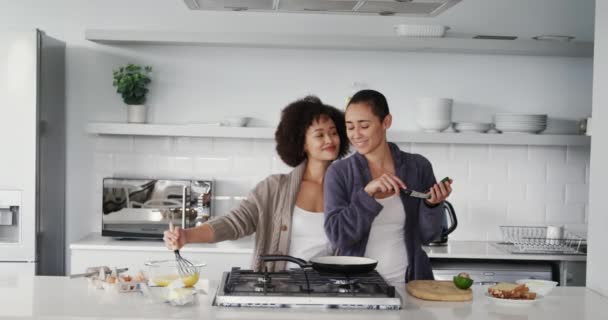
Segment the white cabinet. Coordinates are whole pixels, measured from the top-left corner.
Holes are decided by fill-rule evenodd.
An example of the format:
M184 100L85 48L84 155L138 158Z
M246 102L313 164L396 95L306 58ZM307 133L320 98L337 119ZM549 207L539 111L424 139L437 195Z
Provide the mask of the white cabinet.
M70 245L71 257L71 273L73 274L85 272L86 268L94 266L127 267L131 273L140 270L146 271L145 262L151 260L158 260L175 259L174 253L166 248L162 241L120 240L102 237L98 234L91 234L85 238ZM190 260L207 264L200 277L212 280L220 280L223 272L228 271L233 267L250 268L253 244L253 238L247 238L236 241L228 241L216 244L208 244L188 245L181 252L182 256Z

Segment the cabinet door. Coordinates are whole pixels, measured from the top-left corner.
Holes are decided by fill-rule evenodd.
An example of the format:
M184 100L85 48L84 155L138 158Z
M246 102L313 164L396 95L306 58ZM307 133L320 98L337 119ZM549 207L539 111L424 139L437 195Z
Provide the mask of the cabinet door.
M168 251L160 252L161 251L142 252L111 250L72 250L71 263L71 273L73 274L85 272L87 267L99 266L118 267L128 267L130 272L134 273L140 270L146 272L145 262L149 260L156 260L175 259L174 253ZM196 253L188 252L187 259L207 264L201 272L201 278L213 280L220 280L223 272L229 271L233 267L250 268L251 254L243 253Z
M563 261L559 263L560 274L559 281L561 286L586 286L586 262L582 261Z

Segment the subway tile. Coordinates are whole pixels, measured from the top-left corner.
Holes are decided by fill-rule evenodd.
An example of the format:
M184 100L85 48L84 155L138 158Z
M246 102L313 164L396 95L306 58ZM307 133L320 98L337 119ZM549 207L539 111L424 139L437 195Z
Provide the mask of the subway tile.
M508 163L508 182L529 183L542 183L546 181L546 165L543 163L519 162L514 163Z
M211 178L220 177L224 176L229 174L233 166L233 161L232 157L197 157L194 161L194 170L195 174Z
M212 215L215 217L223 216L229 214L230 210L234 207L232 197L219 197L215 196L212 200Z
M174 174L172 167L172 157L166 156L158 156L157 159L157 171L156 176L157 178L168 179L172 178Z
M565 185L561 184L527 184L526 187L526 200L531 201L535 201L547 203L564 204L565 202Z
M244 178L216 178L215 181L215 186L214 195L220 197L247 196L251 189L251 184L250 179Z
M214 155L242 155L251 154L253 151L253 139L243 139L221 138L213 138L213 151Z
M496 161L498 162L472 162L469 164L470 180L471 183L493 183L502 182L507 180L508 167L506 162Z
M137 159L134 154L116 154L113 158L113 163L114 171L115 175L120 176L129 177L134 175L135 167L136 167Z
M196 175L194 168L194 162L193 158L189 157L181 157L169 157L169 167L171 172L175 177L185 179L190 179L195 177Z
M136 167L134 169L135 174L139 177L148 178L157 178L158 172L158 156L152 155L138 155L135 159L135 163Z
M167 155L171 152L172 142L171 137L155 137L141 136L133 137L133 153L146 154Z
M411 153L412 148L412 144L411 143L407 143L401 142L397 144L399 148L399 149L405 152Z
M547 204L546 219L547 224L553 225L572 224L577 224L584 223L585 219L585 204L569 204L565 205L551 204Z
M569 164L547 164L547 183L567 183L571 184L584 183L585 181L585 165Z
M455 181L452 187L453 191L450 197L457 197L458 199L462 199L474 201L487 201L489 196L488 189L488 185L480 183L475 184L466 183L462 184Z
M121 137L101 135L95 137L95 149L97 152L112 153L128 153L133 151L132 146L132 137L128 136L119 136Z
M487 187L489 188L488 197L489 201L496 201L505 200L511 202L519 202L524 200L526 196L526 184L491 184Z
M507 201L469 201L467 205L469 212L469 223L476 224L482 227L495 226L497 231L499 225L504 225L507 221Z
M495 160L502 161L508 158L510 162L523 162L527 161L528 157L528 146L498 145L489 145L489 160Z
M509 225L544 225L546 221L546 217L545 213L546 211L545 204L541 202L519 201L512 201L514 202L509 202L507 211L508 221Z
M235 156L233 163L233 167L231 171L232 175L247 176L257 176L271 173L272 159L266 156Z
M581 164L588 165L590 161L590 147L586 146L567 146L567 163L572 164Z
M528 146L528 159L531 161L553 163L564 163L566 160L566 146Z
M113 156L112 154L104 153L95 153L94 156L94 163L93 167L95 171L107 172L113 170Z
M455 161L460 161L483 162L489 159L489 145L469 144L453 144L451 150L452 152L451 159Z
M184 156L209 157L213 155L213 143L212 138L198 137L177 137L173 139L173 143L172 150L175 155Z
M588 185L584 184L566 184L566 204L585 204L589 202L589 195L588 193L589 189Z
M281 173L287 173L292 172L293 168L284 163L278 156L274 156L272 159L271 168L271 172L272 174Z
M266 139L254 139L253 142L253 150L252 155L257 156L271 156L276 154L276 143L274 140Z
M436 161L439 161L449 159L450 155L450 145L446 144L434 144L416 143L412 143L411 152L417 154L419 154L423 156L433 163Z
M469 176L469 167L467 161L447 161L437 161L432 164L435 177L439 181L445 177L449 177L454 180L455 184L467 183Z

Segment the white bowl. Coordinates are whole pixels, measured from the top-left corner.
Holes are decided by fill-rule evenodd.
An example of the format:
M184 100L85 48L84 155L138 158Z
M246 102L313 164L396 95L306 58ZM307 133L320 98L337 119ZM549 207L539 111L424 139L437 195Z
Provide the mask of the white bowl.
M439 119L435 120L429 119L419 119L421 118L417 119L417 123L421 129L422 129L427 132L440 132L448 128L451 124L451 120L447 119Z
M221 125L223 126L238 127L242 127L246 126L250 119L249 117L238 117L234 116L236 117L226 117L222 120Z
M558 282L544 280L532 279L521 279L516 281L517 284L525 284L529 288L531 292L535 292L539 295L545 296L549 294L553 289L553 288L557 286Z

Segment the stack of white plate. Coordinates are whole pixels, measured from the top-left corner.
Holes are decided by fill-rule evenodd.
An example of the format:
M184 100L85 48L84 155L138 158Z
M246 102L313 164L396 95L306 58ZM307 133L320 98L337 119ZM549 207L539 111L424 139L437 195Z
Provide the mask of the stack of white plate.
M467 132L484 133L488 131L491 127L491 124L487 123L465 122L455 122L453 125L454 130L457 132Z
M500 114L495 114L494 118L495 128L505 133L538 133L546 129L547 123L547 114L520 114L502 113Z

